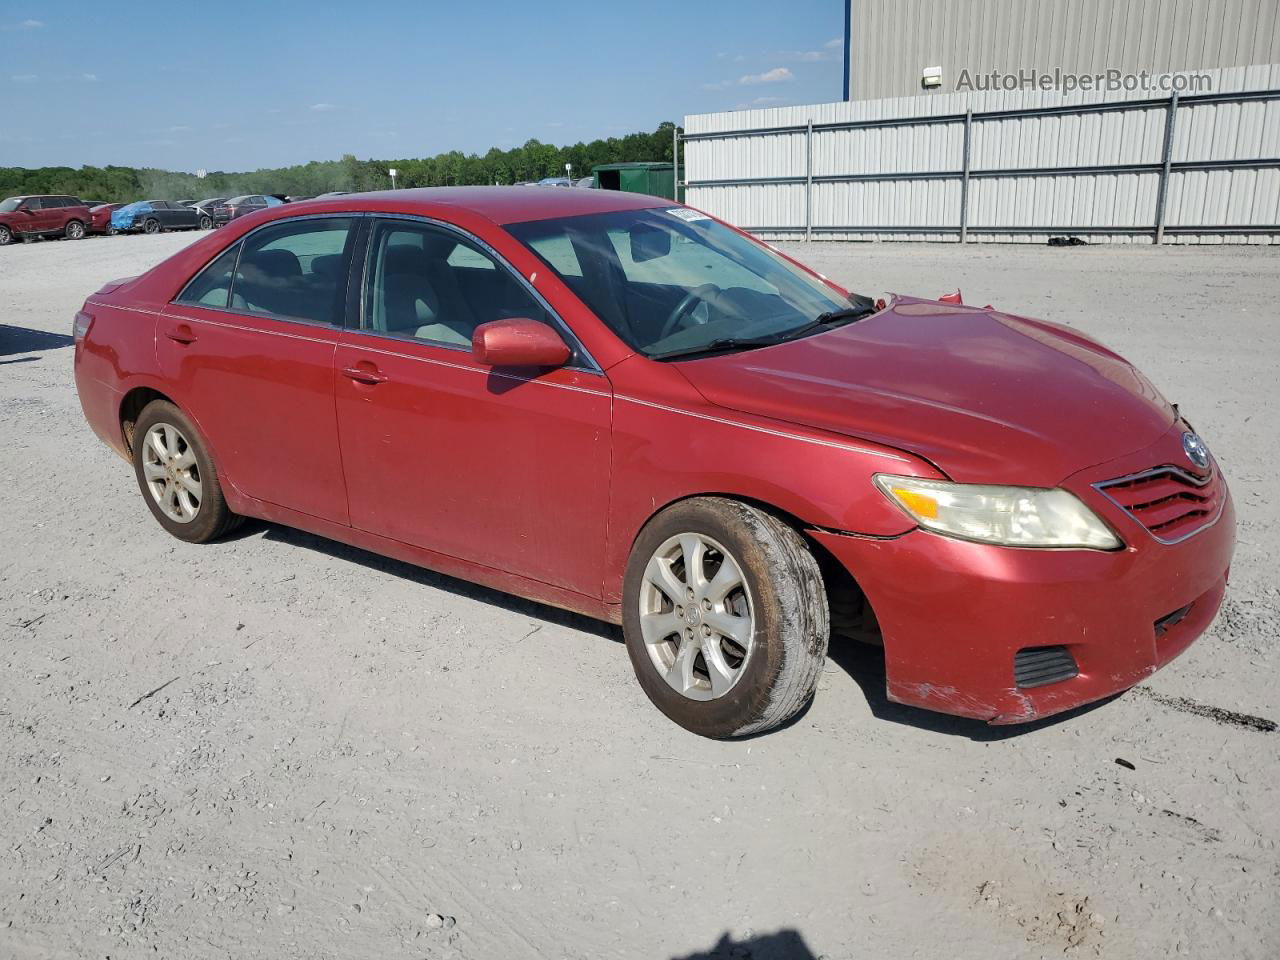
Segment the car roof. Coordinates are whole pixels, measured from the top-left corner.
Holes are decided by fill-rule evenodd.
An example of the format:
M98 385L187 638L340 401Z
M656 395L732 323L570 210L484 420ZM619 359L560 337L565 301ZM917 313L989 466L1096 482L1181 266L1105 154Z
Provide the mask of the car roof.
M339 205L356 211L367 205L371 209L385 209L384 204L392 203L405 212L429 212L433 208L443 205L465 210L500 224L676 205L673 201L646 195L606 190L563 190L544 187L477 186L473 187L442 187L370 192L323 199L326 204Z

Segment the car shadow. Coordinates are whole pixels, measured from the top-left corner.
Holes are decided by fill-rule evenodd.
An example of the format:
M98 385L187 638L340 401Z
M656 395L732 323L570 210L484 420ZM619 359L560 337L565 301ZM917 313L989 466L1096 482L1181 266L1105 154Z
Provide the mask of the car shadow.
M72 345L75 341L72 336L5 324L0 324L0 356L28 353L54 349Z
M800 933L793 929L783 929L774 933L750 936L744 939L733 938L727 933L723 934L717 942L708 949L675 956L671 960L817 960L816 954L808 947Z
M295 528L251 518L222 539L232 541L257 536L293 547L313 550L330 557L542 621L624 644L621 627L583 615L520 597L358 548ZM833 635L827 660L843 670L861 688L875 719L980 742L996 742L1018 737L1063 723L1110 703L1122 693L1046 718L1022 724L993 726L980 720L944 714L891 702L886 695L886 675L882 647ZM738 739L749 740L791 727L802 720L812 707L813 699L780 726ZM692 954L690 958L719 957L720 953ZM768 952L751 956L785 956Z
M978 742L996 742L1021 736L1060 724L1099 708L1122 695L1118 694L1042 719L1015 725L992 725L980 720L949 715L893 702L887 698L884 654L881 647L833 635L827 658L846 672L860 687L873 714L877 719L951 736L963 737Z
M567 627L622 644L621 628L587 616L523 598L355 547L297 529L251 518L224 539L233 540L261 534L264 539L320 552L328 556L462 597L495 606L555 625Z

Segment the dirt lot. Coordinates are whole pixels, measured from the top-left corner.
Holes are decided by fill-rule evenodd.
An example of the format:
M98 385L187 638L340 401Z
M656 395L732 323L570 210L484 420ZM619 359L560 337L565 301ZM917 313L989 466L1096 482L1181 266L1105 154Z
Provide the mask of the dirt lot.
M0 956L247 958L949 957L1272 958L1280 955L1280 734L1198 705L1280 720L1280 480L1276 460L1280 399L1280 257L1266 249L960 248L911 244L793 247L801 256L859 291L940 294L961 286L967 299L1080 326L1132 358L1181 406L1224 463L1238 501L1240 542L1228 602L1210 634L1146 686L1096 708L1032 727L995 729L886 704L875 657L837 647L811 710L787 730L736 744L702 741L669 724L643 699L615 630L286 529L256 524L228 542L194 548L167 537L142 504L131 474L84 426L71 379L70 318L84 296L107 279L139 272L193 239L165 235L32 244L0 250L0 877Z

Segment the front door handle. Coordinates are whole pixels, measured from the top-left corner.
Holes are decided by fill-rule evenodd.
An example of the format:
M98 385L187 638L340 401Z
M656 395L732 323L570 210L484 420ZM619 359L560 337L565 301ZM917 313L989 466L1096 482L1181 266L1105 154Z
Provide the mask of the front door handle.
M375 365L363 361L363 366L359 365L347 367L341 371L343 375L357 382L372 385L380 384L386 381L387 377L379 372Z
M190 327L190 326L184 323L165 331L165 336L172 340L182 344L189 344L194 342L198 339Z

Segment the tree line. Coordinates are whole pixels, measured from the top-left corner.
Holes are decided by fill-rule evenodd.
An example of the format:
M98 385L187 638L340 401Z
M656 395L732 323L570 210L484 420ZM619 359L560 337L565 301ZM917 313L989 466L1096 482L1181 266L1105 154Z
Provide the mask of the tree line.
M193 199L261 193L310 196L332 191L358 191L390 188L389 168L397 169L397 187L490 184L507 184L565 175L565 163L571 164L574 178L589 175L592 166L603 163L671 160L673 123L663 122L653 133L637 133L560 147L531 139L523 145L506 151L494 147L482 155L452 151L425 158L360 160L350 153L335 161L315 161L288 167L241 172L211 171L201 178L192 173L122 166L46 167L38 168L0 167L0 197L30 194L64 194L105 202L125 202L141 199Z

